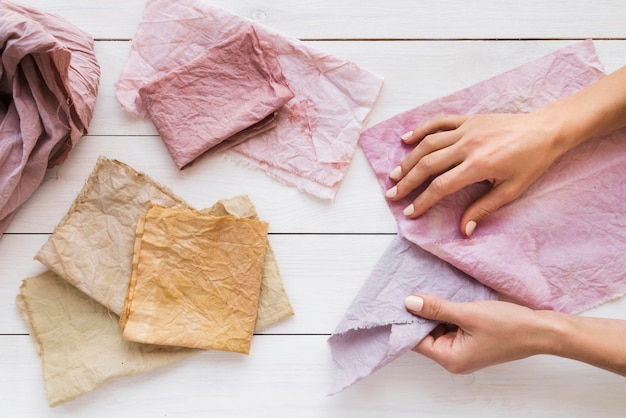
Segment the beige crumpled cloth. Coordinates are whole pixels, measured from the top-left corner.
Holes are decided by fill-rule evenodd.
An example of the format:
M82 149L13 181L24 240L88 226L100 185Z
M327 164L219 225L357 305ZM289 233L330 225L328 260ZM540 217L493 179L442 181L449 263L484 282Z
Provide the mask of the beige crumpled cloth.
M48 272L23 280L17 300L19 310L30 330L42 360L42 370L45 392L50 406L55 406L94 390L118 378L136 375L166 366L184 359L200 351L184 348L166 347L129 342L122 339L122 331L117 324L117 317L113 315L103 306L90 298L53 272Z
M93 38L60 16L2 0L0 7L0 93L2 97L0 108L0 235L5 231L16 211L40 185L48 168L62 163L78 140L86 133L92 118L100 79L100 69L95 55Z
M124 328L123 338L136 342L238 352L248 355L255 326L267 240L268 223L260 221L229 216L216 217L196 210L169 208L153 205L137 224L133 268L124 308L119 325Z

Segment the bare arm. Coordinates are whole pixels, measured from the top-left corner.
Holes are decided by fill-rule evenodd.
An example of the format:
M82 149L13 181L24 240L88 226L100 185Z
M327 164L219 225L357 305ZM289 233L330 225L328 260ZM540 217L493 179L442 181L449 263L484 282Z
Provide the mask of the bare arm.
M470 184L487 180L493 184L492 189L468 207L462 217L460 227L462 234L469 236L479 222L503 205L515 199L547 169L557 158L573 147L593 136L609 132L626 125L626 66L618 70L577 93L558 100L534 112L525 114L498 114L461 116L449 115L436 117L402 136L402 140L408 144L417 144L410 155L389 175L397 184L386 192L389 200L398 200L406 196L431 176L436 176L430 185L405 210L405 215L411 218L420 216L446 195L453 193Z
M413 314L452 325L441 325L413 349L434 360L453 373L469 373L488 366L540 354L551 354L584 362L626 377L626 320L592 318L568 315L551 311L537 311L511 303L499 301L484 301L464 303L454 303L429 295L409 296L406 301L407 309Z

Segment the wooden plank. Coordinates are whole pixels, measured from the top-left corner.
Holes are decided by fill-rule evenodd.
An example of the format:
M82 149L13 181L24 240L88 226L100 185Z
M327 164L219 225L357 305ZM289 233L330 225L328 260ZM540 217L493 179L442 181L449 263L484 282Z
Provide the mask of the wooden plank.
M587 417L591 416L614 417L622 416L624 405L623 378L573 361L541 356L494 367L466 376L450 375L430 360L408 353L377 373L336 395L328 397L335 375L325 336L273 336L255 336L249 356L215 351L203 353L166 368L143 375L119 380L80 398L52 409L46 405L39 361L28 336L0 336L0 366L6 379L0 379L0 391L4 415L12 417L125 417L186 416L271 417L293 416L304 417L399 417L434 416L448 418L461 416L476 417Z
M443 0L395 0L383 2L379 0L344 1L320 0L301 2L286 0L217 0L209 2L295 37L313 39L485 39L625 38L626 16L623 12L623 2L616 0L603 0L592 2L581 0L506 2L495 0ZM23 4L58 13L100 39L129 39L133 37L144 6L144 0L111 0L107 1L85 0L22 0Z

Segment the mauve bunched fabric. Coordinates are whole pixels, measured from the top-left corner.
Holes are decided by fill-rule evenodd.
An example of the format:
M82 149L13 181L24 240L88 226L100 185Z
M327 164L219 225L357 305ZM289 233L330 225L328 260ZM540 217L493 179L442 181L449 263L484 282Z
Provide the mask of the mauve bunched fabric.
M0 5L0 98L0 193L0 234L4 232L16 211L32 194L42 182L46 169L62 163L79 138L86 134L92 117L97 95L100 76L100 69L94 52L93 38L61 17L32 8L3 1Z

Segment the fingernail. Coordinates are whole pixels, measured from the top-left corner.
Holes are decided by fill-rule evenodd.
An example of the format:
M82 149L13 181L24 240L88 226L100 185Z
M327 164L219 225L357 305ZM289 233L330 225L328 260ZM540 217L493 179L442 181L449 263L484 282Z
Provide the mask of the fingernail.
M410 132L407 132L401 136L401 139L406 141L407 140L410 138L413 133L413 131L408 131Z
M413 214L414 212L414 206L415 205L411 204L410 205L406 207L403 211L403 213L405 216L409 216Z
M471 236L475 229L477 225L478 224L474 221L472 220L468 222L467 223L465 229L466 236L469 237Z
M392 180L396 180L396 181L400 179L402 172L402 170L400 166L399 166L395 168L390 172L389 176Z
M408 310L415 312L419 312L422 310L424 301L422 297L411 295L412 296L408 296L405 300L405 305Z
M395 186L386 191L386 193L385 193L387 198L394 198L397 194L397 187Z

